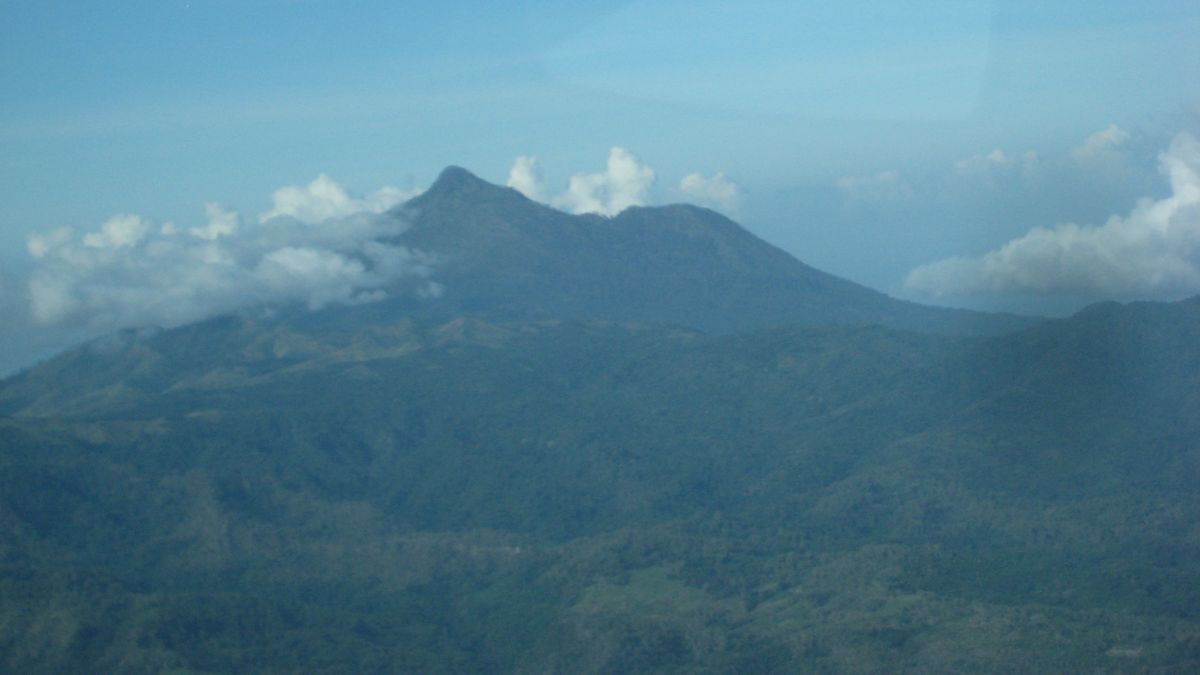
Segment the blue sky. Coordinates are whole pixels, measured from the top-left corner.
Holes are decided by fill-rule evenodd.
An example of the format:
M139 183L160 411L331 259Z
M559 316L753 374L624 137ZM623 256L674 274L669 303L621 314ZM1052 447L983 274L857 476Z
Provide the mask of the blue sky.
M27 236L69 226L82 236L120 213L187 228L204 226L209 201L252 218L273 208L272 193L283 186L304 186L323 173L360 198L385 185L408 191L426 187L446 164L463 165L492 182L505 183L517 156L536 156L543 199L567 208L587 208L569 199L570 176L603 172L612 147L625 149L655 176L634 198L649 203L704 200L808 263L900 296L930 302L1034 311L1067 311L1098 297L1169 297L1193 291L1184 273L1154 284L1123 270L1066 270L1010 271L1033 255L1029 231L1070 222L1100 227L1115 215L1131 229L1147 218L1133 213L1138 199L1158 200L1186 215L1188 204L1176 204L1163 156L1191 162L1186 136L1200 136L1200 6L1193 2L843 2L827 9L795 2L708 2L456 3L452 8L423 3L290 1L158 2L0 2L0 289L9 353L39 354L100 326L94 323L36 324L27 316L28 282L42 264L27 251ZM717 174L737 192L732 199L705 192ZM1124 241L1134 235L1098 232L1088 242ZM1161 249L1144 265L1175 265Z

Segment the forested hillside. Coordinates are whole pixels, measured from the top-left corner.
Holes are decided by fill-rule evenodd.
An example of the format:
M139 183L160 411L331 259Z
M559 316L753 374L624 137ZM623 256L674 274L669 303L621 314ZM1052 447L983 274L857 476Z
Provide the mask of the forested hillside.
M1004 337L944 337L873 327L793 327L726 335L644 325L589 321L404 321L338 330L231 317L165 331L127 332L62 355L0 385L0 585L0 654L10 671L217 672L581 671L1181 671L1200 667L1200 428L1200 300L1170 304L1102 305Z

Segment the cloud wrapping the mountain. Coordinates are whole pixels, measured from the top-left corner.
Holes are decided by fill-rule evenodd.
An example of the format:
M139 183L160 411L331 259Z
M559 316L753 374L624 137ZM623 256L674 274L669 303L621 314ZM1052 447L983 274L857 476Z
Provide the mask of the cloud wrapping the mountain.
M342 218L362 212L380 213L416 195L419 191L407 190L386 186L361 199L354 198L340 185L325 174L321 174L306 186L286 186L275 191L272 195L273 208L259 216L259 223L281 216L291 217L302 222L312 224L336 218Z
M1200 292L1200 141L1185 132L1175 137L1167 150L1159 155L1160 172L1170 180L1171 195L1160 200L1142 199L1128 215L1111 217L1102 225L1061 224L1050 228L1039 227L978 258L953 258L918 267L908 275L906 286L933 296L977 294L1027 293L1095 295L1120 298L1135 296L1172 296ZM1125 141L1110 128L1084 145L1111 145Z
M726 176L723 172L719 172L710 177L706 177L697 172L688 175L681 179L678 187L679 191L698 203L706 206L713 206L729 210L737 209L741 199L740 187Z
M387 241L403 231L406 224L393 215L380 213L397 200L398 191L384 189L362 199L353 197L324 174L304 188L285 188L274 193L274 208L252 225L244 225L237 213L213 204L206 205L208 225L181 230L170 223L157 225L137 215L121 214L77 238L69 228L28 236L27 245L36 265L29 282L29 309L37 323L81 325L99 329L152 324L170 326L252 306L300 302L315 310L331 304L354 304L381 300L399 282L428 286L434 261L430 256Z
M549 204L575 214L594 213L607 216L616 215L628 207L646 205L648 193L655 180L655 172L624 147L612 147L610 151L605 170L601 172L576 174L571 177L566 191L551 197L542 183L537 168L537 159L531 156L518 156L510 170L507 185L516 189L532 200Z

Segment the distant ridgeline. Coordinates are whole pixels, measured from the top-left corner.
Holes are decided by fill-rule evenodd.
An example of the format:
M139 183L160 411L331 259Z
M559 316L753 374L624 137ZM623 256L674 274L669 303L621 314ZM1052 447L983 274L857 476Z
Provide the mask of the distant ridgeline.
M402 207L406 245L438 254L442 298L401 300L262 319L227 317L161 331L128 331L63 354L0 383L0 670L15 672L963 672L1196 671L1200 658L1200 301L1096 305L1069 319L1043 322L907 304L807 267L711 211L685 206L631 209L613 218L562 214L451 168L429 192Z
M1028 318L930 307L902 301L807 266L714 211L683 204L661 207L632 207L611 218L592 214L570 215L529 200L515 190L492 185L457 167L447 168L428 191L396 209L394 214L410 223L400 242L442 258L434 276L446 291L436 302L397 301L346 310L360 322L369 314L389 320L416 312L447 320L463 314L499 321L542 319L610 320L686 326L710 332L732 332L787 325L873 324L942 334L994 334L1014 331L1035 322Z

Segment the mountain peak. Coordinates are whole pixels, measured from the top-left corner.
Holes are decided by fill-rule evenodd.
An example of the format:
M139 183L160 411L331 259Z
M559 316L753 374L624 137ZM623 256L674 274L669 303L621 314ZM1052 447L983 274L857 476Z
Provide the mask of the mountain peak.
M444 168L434 183L429 189L427 193L436 194L457 194L478 192L482 190L496 190L502 188L485 181L464 168L452 165Z
M950 333L997 333L1024 327L1028 320L911 305L812 268L762 240L719 213L692 205L632 207L611 218L569 214L531 200L513 188L492 184L459 167L448 166L428 191L403 205L409 227L400 238L406 246L440 255L446 262L438 267L437 278L449 290L428 310L433 313L474 315L492 319L595 319L673 324L721 333L784 324L879 323L897 328Z
M473 211L479 209L499 208L503 212L507 212L522 203L531 204L522 194L513 189L485 181L462 167L452 165L445 168L428 190L403 205L405 211L423 211L447 209L461 216L461 209L466 208Z

